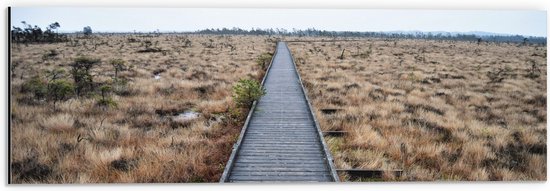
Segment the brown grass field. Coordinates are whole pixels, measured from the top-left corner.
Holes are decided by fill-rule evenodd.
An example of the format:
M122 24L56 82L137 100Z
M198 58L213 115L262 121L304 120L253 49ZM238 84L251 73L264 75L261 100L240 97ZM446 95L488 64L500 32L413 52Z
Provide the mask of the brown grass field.
M403 176L399 178L387 173L382 180L474 180L478 181L497 180L546 180L547 121L546 117L547 53L546 46L483 43L421 40L364 39L360 41L334 42L294 42L289 45L323 131L348 131L344 137L325 137L334 157L337 168L349 168L395 170L403 169ZM322 109L337 109L333 114L323 113ZM342 180L349 180L348 176L342 175Z
M257 36L162 35L158 36L129 35L95 35L91 38L77 38L73 35L70 42L49 44L11 44L11 127L10 135L11 147L10 176L13 183L101 183L124 182L217 182L228 158L233 144L238 136L247 112L234 109L231 97L233 83L242 78L262 79L264 72L256 61L261 54L273 52L275 43L267 37ZM127 69L118 73L118 78L126 80L127 84L114 86L114 91L110 95L117 106L107 107L98 105L99 95L72 98L58 103L33 98L31 93L22 91L24 82L39 74L44 81L52 78L47 72L62 68L67 72L60 79L72 80L69 74L71 64L79 55L102 59L100 65L91 70L95 84L112 83L115 71L109 60L117 58L126 61ZM159 52L137 52L146 49L146 41L150 41L149 48L163 50ZM185 112L198 115L197 118L176 116ZM187 39L192 43L186 45ZM157 73L161 78L155 79Z
M141 183L186 182L217 182L238 136L248 111L236 109L232 99L232 87L240 78L261 79L265 73L256 60L264 54L274 52L275 38L266 36L235 36L164 34L159 36L135 35L95 35L90 38L70 37L70 42L47 44L11 44L11 49L10 174L13 183L92 183L137 182ZM343 137L325 136L338 169L358 168L363 169L403 170L403 176L397 178L387 172L381 181L442 180L546 180L546 121L547 50L545 46L447 41L369 39L357 41L321 42L294 42L288 43L323 131L347 131ZM91 95L71 98L57 103L36 98L24 85L36 76L45 81L53 79L52 70L64 69L65 73L55 77L71 81L70 64L81 55L101 59L101 63L91 71L95 85L113 84L115 69L108 61L119 58L126 62L126 69L117 73L118 78L128 82L115 85L108 95L116 105L106 106L98 104L102 94L97 90ZM356 181L342 174L343 181ZM300 40L317 40L322 39L306 37ZM325 109L333 109L336 113L327 113Z

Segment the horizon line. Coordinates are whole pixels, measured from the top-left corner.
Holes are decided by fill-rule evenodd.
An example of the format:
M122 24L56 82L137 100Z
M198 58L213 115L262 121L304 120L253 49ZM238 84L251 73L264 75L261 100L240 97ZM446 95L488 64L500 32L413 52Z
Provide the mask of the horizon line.
M543 36L531 35L518 34L506 33L501 33L485 31L476 30L468 31L446 31L442 30L438 31L409 30L396 30L378 31L374 31L342 30L325 30L310 28L318 31L335 32L352 32L365 33L369 32L378 33L408 34L430 34L428 33L437 34L441 34L454 36L459 34L464 35L470 35L469 33L490 33L486 35L470 34L482 37L480 36L519 36L535 38L547 38L547 35ZM222 28L207 28L196 30L151 30L145 31L141 30L127 31L116 31L118 30L110 31L106 31L102 30L98 31L94 31L92 27L93 33L161 33L159 34L168 33L195 33L206 30L211 29L227 29L231 30L234 28L241 29L246 31L250 31L252 30L235 27L227 28L229 27L224 27ZM58 30L58 33L70 34L75 33L82 33L82 30ZM253 28L263 30L272 29L283 29L288 30L289 33L294 31L284 28ZM295 29L298 31L305 31L308 29Z

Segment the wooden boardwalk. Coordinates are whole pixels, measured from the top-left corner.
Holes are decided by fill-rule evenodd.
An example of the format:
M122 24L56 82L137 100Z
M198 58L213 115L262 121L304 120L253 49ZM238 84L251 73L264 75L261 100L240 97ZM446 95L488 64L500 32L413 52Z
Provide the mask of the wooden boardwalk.
M330 182L339 181L330 154L326 146L314 115L311 111L309 101L305 94L300 78L287 45L283 42L278 42L276 51L263 83L268 93L254 104L239 138L235 144L230 159L219 182L263 182L267 181L274 182L284 181L315 182Z

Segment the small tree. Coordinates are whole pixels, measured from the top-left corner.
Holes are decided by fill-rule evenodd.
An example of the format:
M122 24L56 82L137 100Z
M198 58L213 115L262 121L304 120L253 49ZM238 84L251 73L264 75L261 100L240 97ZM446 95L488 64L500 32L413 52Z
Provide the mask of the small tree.
M119 71L122 71L126 69L125 62L124 60L120 59L113 59L108 62L112 65L115 70L115 77L114 75L115 82L118 78L118 75Z
M145 42L144 40L143 46L145 46L145 50L146 50L150 49L153 44L150 40L146 40Z
M529 40L528 38L524 38L522 44L524 45L528 45L526 44L530 41Z
M59 101L66 100L74 91L74 86L69 82L65 80L53 80L48 86L48 95L49 99L53 101L54 105L54 109L56 107L56 103Z
M104 85L100 87L101 94L102 98L103 99L105 100L107 95L112 91L112 87L108 85Z
M91 35L92 34L92 30L90 26L87 26L83 28L83 34L87 36Z
M257 100L261 97L266 94L266 92L265 88L261 87L260 83L258 81L254 80L244 79L240 79L238 83L233 86L233 98L238 107L250 107L253 103L253 102Z
M110 106L116 107L117 106L116 102L114 102L110 96L110 92L112 91L112 87L108 85L104 85L100 87L101 95L102 96L100 100L98 101L98 105L103 106L109 107Z
M192 43L189 39L186 38L184 41L184 43L183 47L186 48L191 47Z
M527 77L533 79L538 78L540 76L541 70L538 66L536 62L533 60L529 60L528 63L530 66L529 70L528 68L527 71L528 72L526 76Z
M34 43L35 42L41 41L43 36L43 32L41 28L36 25L32 28L32 32L31 32Z
M61 25L57 22L54 22L47 27L45 32L44 32L46 40L45 38L45 40L49 42L55 42L57 39L57 28L61 27L59 26ZM53 31L56 30L55 32Z
M89 91L93 91L93 77L90 72L91 69L96 65L100 63L100 59L91 58L87 57L77 57L72 65L71 74L72 75L75 85L75 89L77 96L79 96L87 90Z
M53 22L55 23L50 24L48 28L54 30L55 30L60 27L61 27L59 23L57 22Z

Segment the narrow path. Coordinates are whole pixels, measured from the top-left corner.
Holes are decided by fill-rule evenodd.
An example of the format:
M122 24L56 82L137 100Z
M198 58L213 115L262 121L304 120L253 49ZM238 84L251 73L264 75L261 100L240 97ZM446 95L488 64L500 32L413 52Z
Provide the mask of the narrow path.
M330 153L327 149L314 116L311 111L309 101L305 95L302 85L290 52L285 42L279 42L273 60L263 84L267 92L253 107L253 111L247 120L240 137L234 147L230 158L222 176L220 182L243 182L266 181L296 181L327 182L338 181Z

